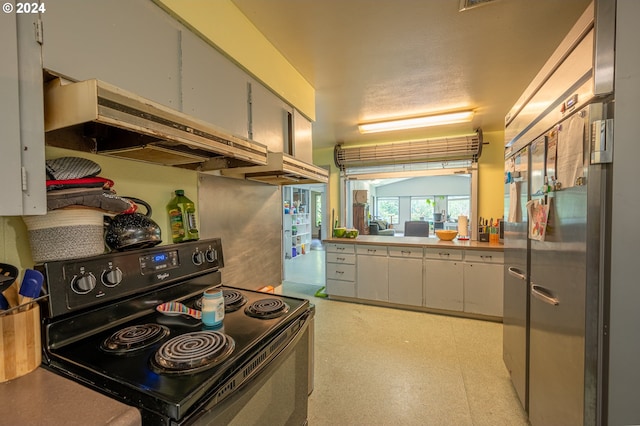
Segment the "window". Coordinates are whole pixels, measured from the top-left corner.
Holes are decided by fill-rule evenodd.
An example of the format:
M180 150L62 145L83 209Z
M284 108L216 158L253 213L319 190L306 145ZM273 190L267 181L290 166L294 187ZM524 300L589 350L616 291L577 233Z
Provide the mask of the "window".
M378 197L376 201L376 216L382 220L388 221L389 223L398 224L400 211L399 206L399 197Z
M432 218L434 210L434 197L411 197L411 221L425 220L429 220Z
M435 219L446 228L455 228L458 216L465 215L473 222L473 215L477 213L475 196L472 192L472 188L477 186L477 171L473 169L464 174L462 170L427 173L419 175L413 174L360 175L356 178L341 176L341 205L344 205L344 210L336 213L336 218L347 227L354 221L353 195L355 190L366 190L370 196L370 218L393 223L394 227L402 229L405 222L422 220L434 223Z
M447 196L447 213L450 220L457 220L458 216L462 215L470 217L470 196Z

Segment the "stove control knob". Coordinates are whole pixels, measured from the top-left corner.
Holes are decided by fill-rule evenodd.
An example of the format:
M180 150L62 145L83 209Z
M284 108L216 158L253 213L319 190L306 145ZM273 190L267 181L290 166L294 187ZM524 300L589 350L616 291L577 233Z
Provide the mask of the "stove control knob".
M194 264L199 266L200 265L204 262L204 256L203 252L199 251L195 251L192 256L192 260Z
M86 294L95 288L96 284L96 279L92 272L85 273L87 272L74 276L71 281L71 287L73 291L79 294Z
M121 269L117 268L102 271L101 279L102 283L107 287L114 287L122 282L123 275Z
M217 257L217 252L215 249L211 248L209 248L205 253L205 255L207 262L212 263L216 261L218 256Z

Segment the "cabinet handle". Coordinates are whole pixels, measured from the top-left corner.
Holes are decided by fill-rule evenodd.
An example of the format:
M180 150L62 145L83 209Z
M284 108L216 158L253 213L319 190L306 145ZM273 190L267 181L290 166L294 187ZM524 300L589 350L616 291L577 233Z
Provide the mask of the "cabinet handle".
M335 259L342 261L346 260L347 259L342 257L338 257Z
M343 251L346 249L343 247L336 247L337 250L341 250Z
M548 304L556 306L559 305L558 299L553 297L548 290L540 286L532 284L531 289L531 294L538 299Z
M513 276L517 278L522 280L526 280L526 278L524 274L518 269L514 267L509 267L508 269L508 273Z
M374 249L368 249L366 250L370 253L374 253L378 250Z
M450 253L446 253L441 252L437 253L440 255L438 256L448 256L446 257L450 256Z
M480 255L480 258L483 259L492 259L492 255Z
M344 271L337 271L334 273L339 274L344 274Z
M406 255L411 255L411 251L401 251L401 254Z

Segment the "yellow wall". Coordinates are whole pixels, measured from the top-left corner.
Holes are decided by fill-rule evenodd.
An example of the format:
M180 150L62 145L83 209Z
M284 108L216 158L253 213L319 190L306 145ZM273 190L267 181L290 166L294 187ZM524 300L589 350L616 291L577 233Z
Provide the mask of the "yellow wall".
M330 171L328 187L328 196L326 202L328 205L326 211L329 214L333 208L335 210L336 218L340 211L340 175L339 170L336 166L334 160L334 150L333 147L317 149L313 149L313 163L320 166L330 166Z
M314 122L315 119L315 89L300 74L236 7L230 0L154 0L156 3L230 57L251 74L268 86L273 91Z
M479 192L478 197L478 208L479 216L486 218L502 218L504 211L504 132L502 131L484 133L483 139L490 144L483 146L483 150L478 165Z
M195 202L198 198L198 173L193 171L101 156L92 154L55 148L46 147L46 159L70 156L88 158L99 164L103 171L98 175L115 181L114 189L118 195L129 196L142 199L150 204L152 208L152 219L161 227L163 244L171 243L171 238L168 230L169 226L169 220L166 211L166 206L172 197L174 189L184 189L187 196ZM34 263L31 256L26 227L20 216L15 217L0 217L0 262L12 264L21 270L32 267ZM139 211L144 212L144 206Z

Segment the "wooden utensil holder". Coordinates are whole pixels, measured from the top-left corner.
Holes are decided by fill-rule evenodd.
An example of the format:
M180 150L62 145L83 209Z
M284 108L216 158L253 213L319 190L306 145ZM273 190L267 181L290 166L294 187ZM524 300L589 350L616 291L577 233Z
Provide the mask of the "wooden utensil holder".
M0 383L22 376L36 369L41 363L42 354L40 324L40 309L38 303L32 303L28 310L9 312L5 314L0 313Z

